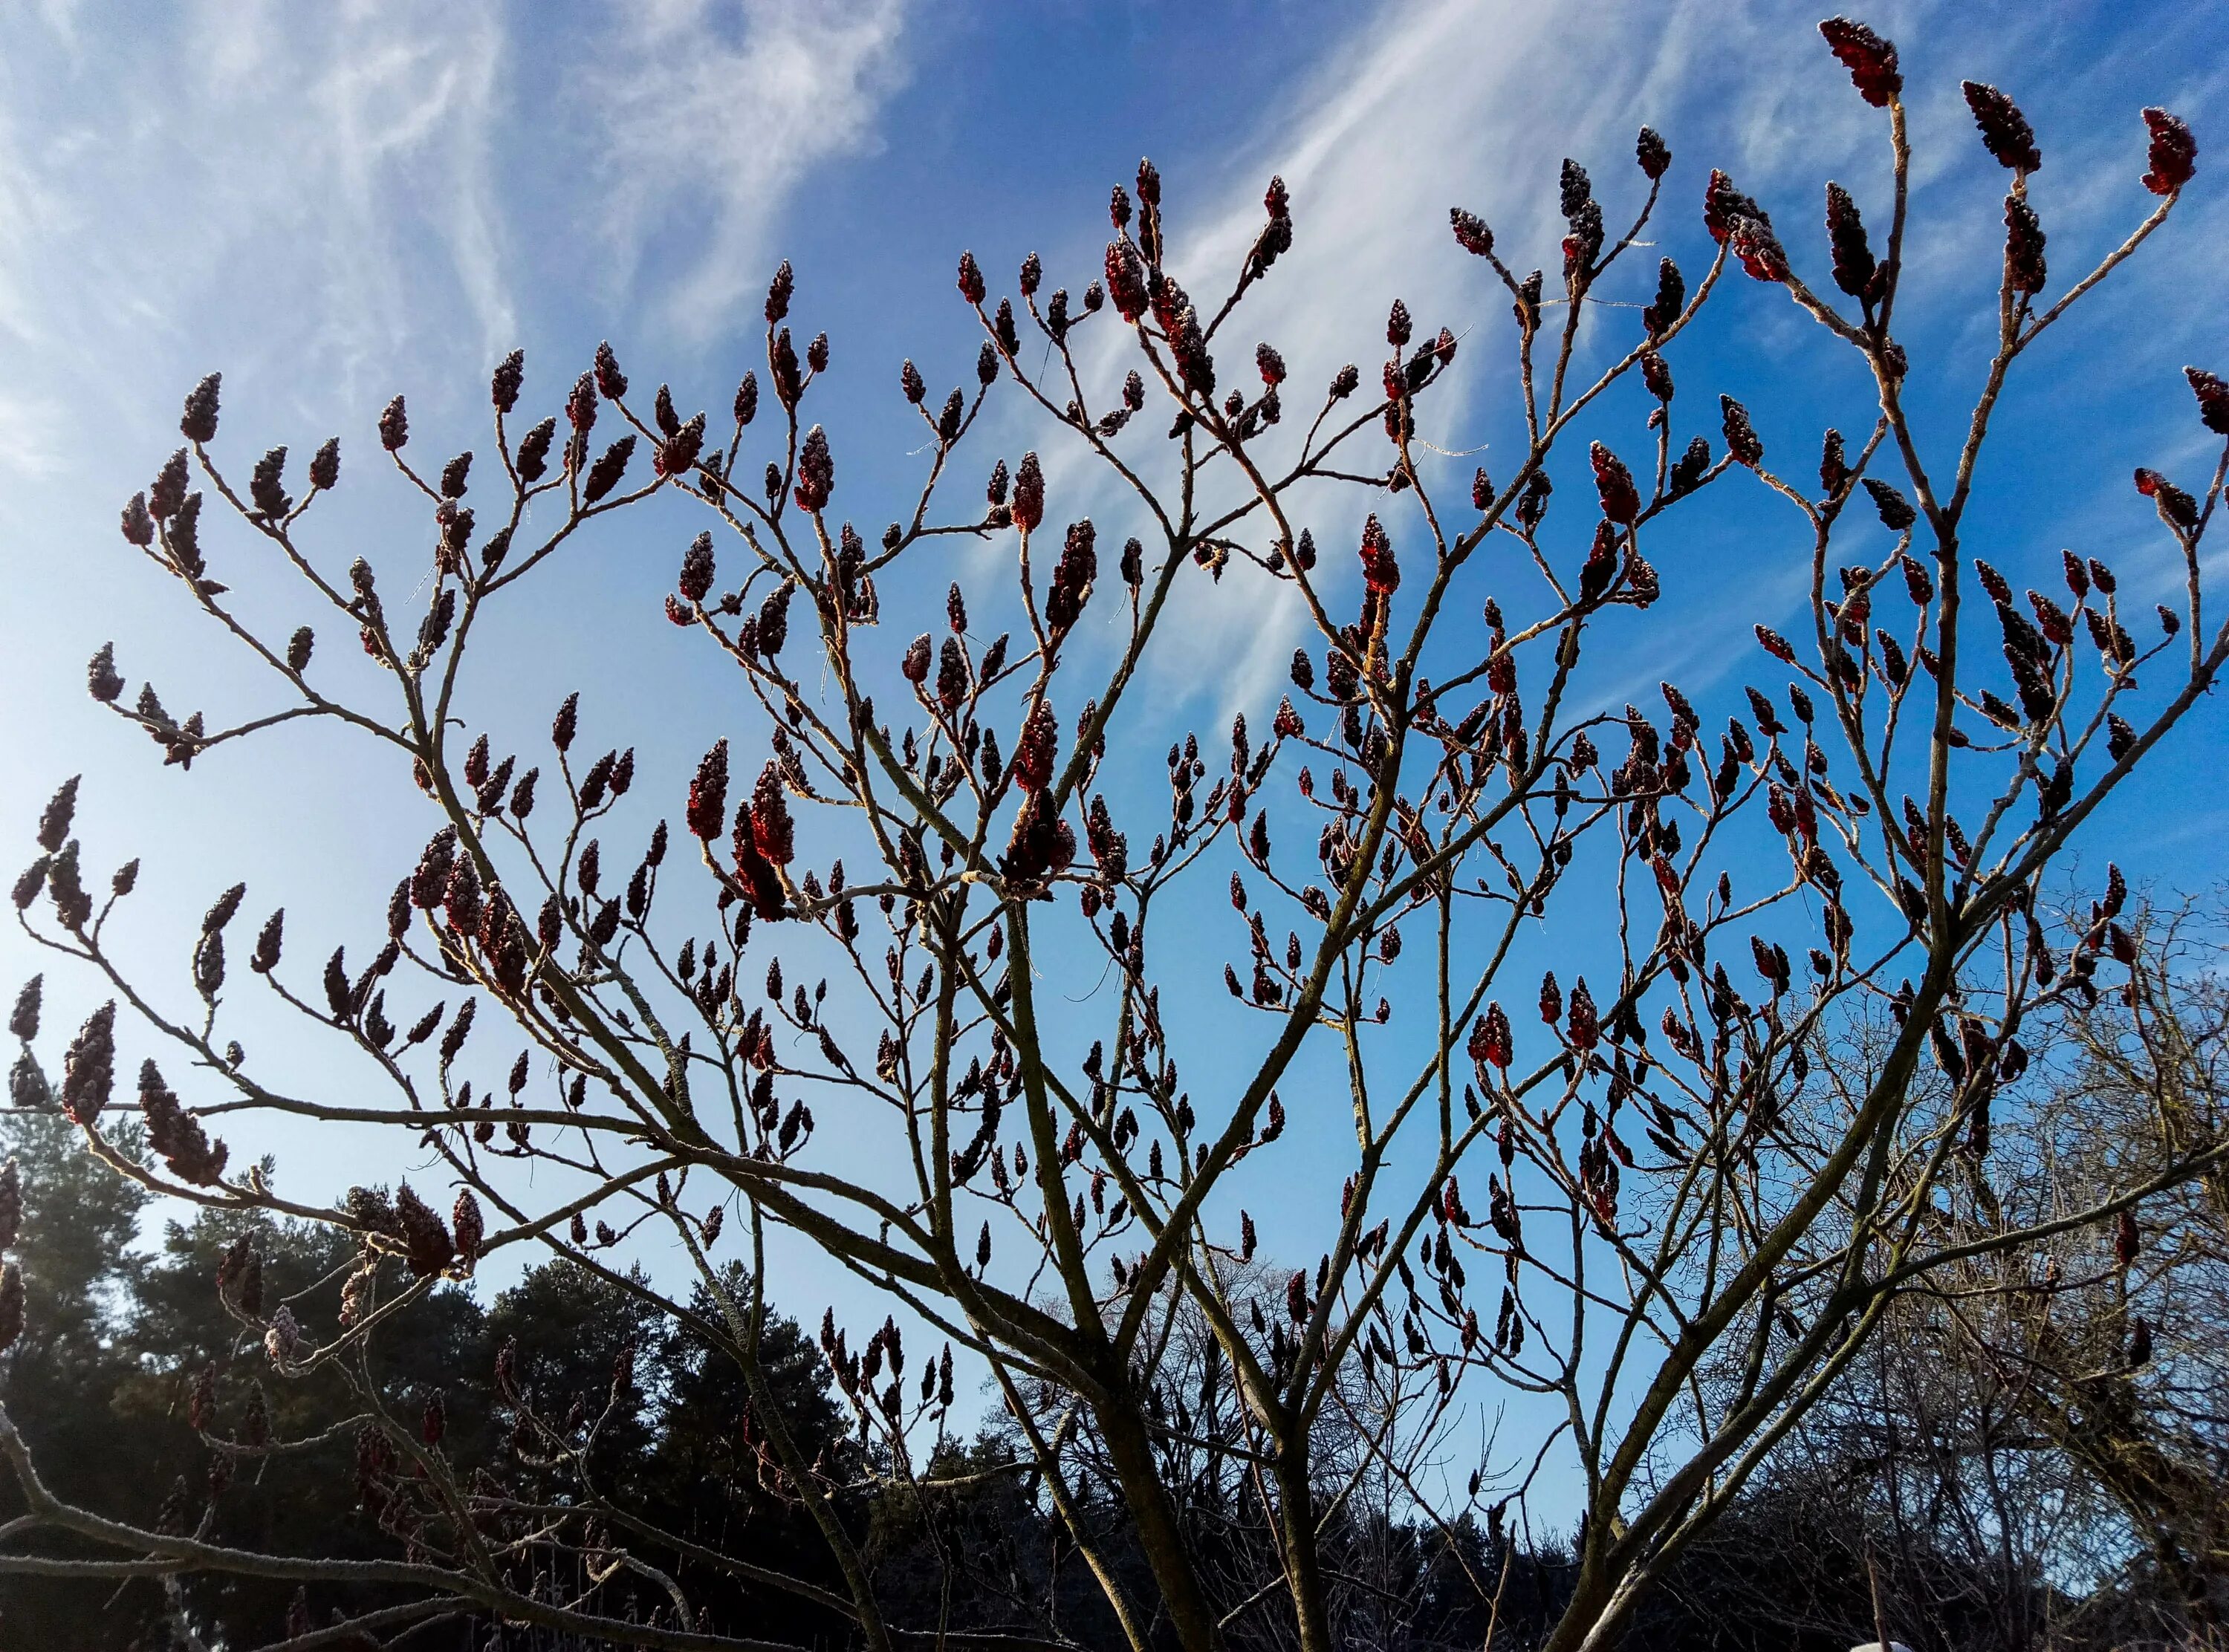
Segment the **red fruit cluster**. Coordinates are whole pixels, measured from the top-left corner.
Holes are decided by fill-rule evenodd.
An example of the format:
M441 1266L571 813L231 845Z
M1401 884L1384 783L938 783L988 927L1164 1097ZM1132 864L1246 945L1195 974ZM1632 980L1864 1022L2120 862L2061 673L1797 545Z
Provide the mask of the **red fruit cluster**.
M2186 375L2197 400L2202 423L2207 429L2218 434L2229 434L2229 383L2216 375L2194 367L2186 367Z
M1013 523L1025 532L1033 531L1042 522L1044 513L1044 478L1037 457L1033 451L1025 453L1014 479L1011 509Z
M1049 702L1039 699L1026 718L1009 769L1012 778L1026 791L1040 791L1051 784L1057 752L1057 720Z
M1968 80L1961 86L1987 149L2003 166L2023 173L2039 170L2042 162L2032 127L2011 99L1993 85Z
M2032 298L2040 293L2046 283L2047 266L2045 256L2046 237L2034 211L2022 196L2009 194L2006 199L2007 251L2007 278L2013 291Z
M1876 107L1885 107L1904 88L1895 47L1866 25L1840 16L1820 23L1820 31L1837 59L1849 70L1853 83L1866 102Z
M1056 637L1065 634L1076 622L1089 596L1096 575L1095 533L1093 523L1088 518L1070 526L1062 555L1057 564L1045 605L1045 622Z
M1641 503L1629 468L1599 440L1590 447L1590 458L1604 516L1613 522L1631 527L1637 520Z
M794 497L800 509L815 514L825 508L833 491L833 462L825 429L816 423L807 433L799 456Z
M214 1185L220 1180L228 1153L222 1143L211 1143L198 1119L186 1112L177 1096L168 1089L152 1060L144 1062L139 1077L139 1105L147 1126L149 1144L182 1180L201 1185Z
M1366 521L1362 534L1359 554L1366 586L1370 592L1381 599L1399 588L1400 573L1389 535L1374 512Z
M1463 248L1476 256L1487 257L1493 253L1494 243L1493 234L1489 226L1477 215L1461 208L1452 208L1449 213L1454 236Z
M2186 122L2162 109L2149 106L2142 112L2149 134L2148 157L2149 169L2142 182L2149 192L2164 196L2174 194L2194 176L2196 141Z
M721 835L725 820L725 804L728 778L728 742L723 737L705 755L690 787L684 819L692 835L709 842Z

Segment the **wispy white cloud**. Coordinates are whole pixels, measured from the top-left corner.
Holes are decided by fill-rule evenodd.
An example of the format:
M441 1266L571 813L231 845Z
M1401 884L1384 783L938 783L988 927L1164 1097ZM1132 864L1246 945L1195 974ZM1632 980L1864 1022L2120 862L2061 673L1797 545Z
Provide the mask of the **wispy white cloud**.
M149 394L220 364L263 406L305 416L360 412L400 384L453 385L458 362L485 362L581 303L650 304L691 338L718 328L743 290L763 281L760 241L815 165L873 144L877 114L902 77L903 0L844 0L806 9L765 0L646 0L575 20L433 0L359 0L310 9L266 0L203 0L164 15L55 0L20 17L0 73L0 331L21 343L13 393L19 416L35 391L67 424L48 429L45 447L67 451L146 409ZM16 419L0 439L0 464L29 473L40 462Z
M129 829L149 868L132 925L186 922L210 867L254 864L260 891L284 889L298 932L347 931L420 823L356 807L368 772L361 746L286 744L234 759L228 780L140 762L147 749L75 692L90 651L112 637L129 670L219 720L270 708L269 685L207 629L181 623L171 592L130 567L116 509L176 440L177 394L212 367L226 373L222 457L229 466L275 439L301 444L341 432L346 505L317 521L309 554L399 556L424 523L414 501L376 477L366 426L386 395L406 388L425 445L458 413L485 419L483 364L511 345L575 347L600 310L663 304L695 327L766 275L758 240L819 162L865 147L899 70L900 3L614 3L605 9L427 0L186 0L165 9L128 0L0 0L0 702L41 708L0 728L0 770L42 788L79 767L105 773L81 827L92 855ZM281 584L257 577L254 538L220 528L210 547L248 621L314 619ZM327 1138L273 1143L310 1187L345 1183L350 1149ZM283 1023L245 1011L242 1031L260 1059L298 1047ZM499 725L530 688L496 682L474 711ZM51 1026L87 1008L56 977ZM22 942L0 938L0 969L38 968ZM325 647L320 666L346 682L346 652Z
M685 219L693 235L682 274L653 295L668 320L683 336L702 338L720 330L743 294L763 286L767 273L755 260L768 227L806 174L823 161L869 150L880 141L875 119L882 103L904 80L898 48L907 10L903 0L831 0L808 6L774 0L635 0L614 10L613 28L581 79L605 144L598 162L601 234L623 281L651 286L643 267L646 249L658 233Z
M428 3L298 8L208 0L198 7L136 23L59 5L17 30L0 86L0 289L9 326L29 347L19 378L45 387L66 424L49 435L66 449L145 404L151 381L164 385L217 359L299 403L369 395L360 376L421 344L463 345L477 356L516 330L493 170L505 38L494 13ZM0 463L23 464L23 449L10 442Z
M61 409L51 400L0 388L0 466L29 481L43 481L60 475L65 468L65 453L51 434L59 421Z
M1516 258L1551 253L1563 231L1554 215L1556 169L1566 153L1595 162L1613 217L1639 203L1626 161L1638 125L1661 116L1644 91L1658 57L1644 46L1660 26L1632 14L1611 13L1577 29L1568 10L1511 0L1431 0L1389 7L1326 49L1314 70L1278 99L1276 117L1237 141L1231 159L1204 177L1197 162L1168 167L1169 228L1178 275L1202 302L1218 303L1262 224L1262 188L1273 172L1292 190L1296 241L1216 342L1222 375L1230 384L1250 378L1254 342L1275 342L1292 369L1288 424L1295 437L1337 367L1354 360L1374 385L1386 305L1401 297L1426 335L1444 323L1468 339L1506 311L1507 299L1481 266L1457 253L1449 237L1448 208L1459 202L1485 214ZM1240 571L1212 594L1196 590L1175 613L1169 644L1181 652L1218 661L1212 688L1229 709L1274 697L1305 619L1297 599ZM1344 487L1301 499L1297 515L1328 551L1326 578L1344 582L1367 500ZM1452 449L1481 440L1470 424L1481 379L1466 361L1461 388L1437 397L1425 435ZM1375 432L1358 438L1348 469L1367 469L1386 462ZM1100 375L1119 378L1121 351L1104 343ZM1061 479L1090 490L1087 477L1070 469Z
M1194 296L1218 302L1261 224L1262 181L1279 172L1294 194L1296 243L1216 343L1224 382L1249 379L1255 339L1275 341L1294 371L1287 407L1306 407L1341 362L1358 361L1369 384L1384 347L1376 323L1391 298L1404 298L1424 334L1445 322L1466 342L1455 381L1423 410L1424 436L1457 451L1510 433L1514 388L1500 284L1449 242L1446 210L1457 202L1484 215L1517 267L1553 264L1562 232L1554 181L1565 155L1590 166L1608 215L1620 227L1641 194L1630 155L1636 127L1656 125L1677 156L1658 221L1668 249L1692 255L1704 176L1721 165L1777 214L1802 262L1819 264L1819 190L1828 176L1849 183L1885 227L1888 170L1885 118L1856 97L1817 39L1815 13L1780 0L1692 0L1652 8L1519 0L1393 0L1326 48L1260 123L1206 157L1164 157L1174 266ZM2052 158L2036 188L2066 281L2155 204L2133 188L2142 139L2133 105L2109 128L2090 118L2110 61L2070 66L2050 16L1969 16L1935 0L1912 0L1875 19L1905 41L1916 150L1913 234L1907 247L1907 325L1936 331L1931 373L1953 394L1966 367L1954 317L1970 306L1993 332L2001 180L1981 151L1957 86L1962 75L2002 80L2027 99ZM1239 572L1212 593L1195 586L1168 624L1171 646L1218 669L1174 678L1189 699L1216 698L1223 714L1274 700L1305 618L1291 592ZM1686 668L1697 682L1746 655L1750 624L1797 599L1803 580L1744 575L1762 547L1726 546L1707 567L1672 567L1694 612L1678 627L1680 658L1635 666L1641 675ZM1719 323L1742 351L1735 370L1760 383L1813 355L1818 330L1735 278ZM2123 275L2110 302L2161 316L2140 345L2148 354L2186 349L2202 317L2174 291L2188 266L2163 256ZM1345 488L1299 507L1346 576L1365 498ZM1067 454L1054 474L1057 511L1120 513L1119 495ZM2155 94L2197 119L2219 98L2222 72L2200 68ZM1090 360L1102 397L1128 362L1104 336ZM2195 195L2184 203L2185 234L2215 234L2220 209ZM1610 298L1646 294L1652 252L1620 273ZM1460 496L1474 459L1439 461L1441 490ZM1375 435L1357 445L1355 470L1384 462ZM2032 64L2058 66L2048 85L2020 83ZM1515 460L1490 445L1478 458L1499 474ZM2129 327L2126 309L2084 326Z

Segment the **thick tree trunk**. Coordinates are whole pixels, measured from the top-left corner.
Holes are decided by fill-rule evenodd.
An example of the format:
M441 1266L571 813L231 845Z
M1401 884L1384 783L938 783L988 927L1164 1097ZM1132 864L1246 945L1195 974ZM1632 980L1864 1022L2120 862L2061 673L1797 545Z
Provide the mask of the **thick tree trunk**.
M1542 1652L1605 1652L1622 1641L1626 1625L1643 1591L1622 1579L1613 1581L1599 1564L1583 1566L1574 1596L1543 1646Z
M1221 1642L1216 1617L1201 1588L1172 1507L1155 1467L1147 1431L1134 1413L1118 1404L1100 1411L1098 1419L1127 1510L1178 1636L1186 1652L1211 1652Z
M1276 1471L1280 1505L1279 1514L1288 1575L1301 1652L1332 1652L1333 1645L1328 1619L1305 1443L1281 1452Z

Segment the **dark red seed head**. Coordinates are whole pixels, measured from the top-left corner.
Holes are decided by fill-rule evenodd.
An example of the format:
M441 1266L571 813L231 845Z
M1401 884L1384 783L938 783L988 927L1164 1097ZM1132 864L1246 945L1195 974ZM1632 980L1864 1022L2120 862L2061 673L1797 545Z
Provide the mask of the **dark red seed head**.
M808 432L799 456L795 498L800 509L815 513L825 509L832 493L833 464L824 427L815 424Z
M181 448L175 451L165 462L148 491L147 496L150 511L157 520L167 521L179 511L188 493L189 474L187 450Z
M190 443L204 444L214 439L217 430L222 374L212 373L201 380L185 400L180 426L181 431Z
M1838 183L1829 182L1827 187L1826 222L1832 255L1832 271L1837 285L1846 294L1863 299L1872 295L1878 266L1868 241L1860 211L1851 195Z
M616 400L626 395L629 381L620 370L612 347L607 341L600 343L594 354L594 375L597 389L607 399Z
M105 704L112 703L120 696L126 683L114 668L113 643L105 643L88 663L87 680L89 692L96 701Z
M1752 279L1771 283L1785 282L1790 271L1783 250L1770 226L1757 219L1737 220L1730 231L1728 247L1740 259L1744 270Z
M1567 221L1579 216L1592 201L1590 179L1583 167L1567 157L1562 163L1559 176L1559 210Z
M1044 510L1044 481L1039 460L1033 451L1025 454L1014 480L1012 510L1014 523L1025 531L1033 531L1043 520Z
M1400 582L1400 573L1389 535L1375 513L1367 518L1363 530L1359 554L1368 591L1379 597L1388 595L1397 589Z
M678 584L682 596L692 603L701 602L710 591L715 577L715 560L711 536L708 531L699 534L685 552Z
M51 798L42 816L36 836L39 847L48 853L60 852L69 836L80 778L74 775L63 783Z
M1590 459L1605 517L1611 522L1629 526L1636 521L1641 503L1631 473L1623 462L1602 443L1595 442L1590 448Z
M514 349L495 368L491 382L491 403L499 413L509 414L514 408L523 383L524 350Z
M592 429L597 416L597 394L593 373L582 373L568 395L565 411L568 421L578 433L584 436Z
M2140 468L2135 471L2135 483L2139 492L2154 500L2162 519L2174 528L2186 529L2194 527L2198 520L2198 504L2190 494L2174 484L2156 471Z
M631 432L612 444L589 468L584 484L582 496L585 503L592 504L600 501L613 490L623 477L635 446L636 438Z
M1853 84L1867 103L1876 107L1885 107L1904 88L1895 47L1866 25L1840 16L1820 23L1820 31L1837 59L1849 70Z
M1763 451L1744 407L1729 396L1722 395L1722 429L1729 451L1736 462L1752 468L1761 464Z
M691 832L701 839L712 842L722 835L725 820L725 803L728 781L728 741L723 738L706 754L690 788L685 818Z
M1736 189L1729 176L1721 170L1713 170L1706 184L1704 215L1705 227L1715 240L1724 244L1735 224L1742 220L1754 220L1770 226L1770 218L1752 198Z
M61 1101L63 1111L75 1124L90 1124L110 1098L113 1084L115 1003L112 1000L93 1012L66 1053Z
M1679 318L1686 305L1686 284L1681 272L1670 258L1663 258L1660 262L1658 285L1655 299L1643 311L1644 326L1652 340L1660 337L1667 331Z
M2007 278L2013 291L2031 298L2042 292L2048 271L2044 252L2046 239L2033 208L2020 195L2008 195L2006 199L2007 251Z
M2025 172L2039 170L2042 161L2030 124L2008 96L1993 85L1969 80L1961 86L1988 150L2006 168Z
M1651 128L1643 125L1640 130L1636 142L1636 160L1644 175L1654 181L1661 178L1669 168L1671 153L1662 137Z
M2149 191L2162 196L2174 194L2194 176L2197 144L2187 124L2163 110L2149 106L2142 112L2149 134L2149 169L2142 182Z
M2229 383L2216 375L2194 367L2186 367L2186 375L2196 397L2202 422L2206 429L2219 434L2229 434Z
M1475 215L1458 207L1450 209L1450 219L1455 237L1462 247L1474 255L1482 257L1490 256L1493 250L1494 240L1492 229L1485 221Z
M1879 478L1869 477L1864 480L1864 486L1872 500L1884 526L1892 532L1901 534L1913 526L1917 520L1917 511L1902 492L1890 483Z

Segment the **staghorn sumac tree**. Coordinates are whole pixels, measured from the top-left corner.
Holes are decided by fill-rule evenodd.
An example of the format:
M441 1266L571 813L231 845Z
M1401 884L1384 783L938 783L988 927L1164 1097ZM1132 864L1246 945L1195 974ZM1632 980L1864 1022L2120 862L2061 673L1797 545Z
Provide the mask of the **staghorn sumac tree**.
M286 720L329 721L401 759L432 834L359 967L304 971L275 913L247 957L256 989L350 1046L393 1093L348 1101L244 1060L228 1040L239 888L209 912L186 1012L106 943L65 786L14 893L40 943L106 979L114 998L78 1032L52 1085L26 1056L17 1106L58 1108L92 1151L164 1192L345 1228L362 1240L337 1304L250 1300L246 1256L221 1285L277 1379L335 1366L358 1373L368 1418L351 1437L366 1514L400 1558L352 1566L211 1541L189 1508L150 1531L69 1507L47 1493L11 1428L0 1433L26 1503L73 1555L0 1555L0 1566L106 1576L229 1572L390 1585L408 1597L357 1628L470 1612L668 1648L752 1644L697 1620L691 1567L815 1599L877 1649L952 1626L891 1621L826 1457L808 1457L773 1405L760 1352L770 1230L816 1245L881 1297L885 1316L856 1347L832 1309L820 1346L892 1495L925 1495L959 1383L982 1379L1007 1409L1023 1470L1065 1525L1129 1645L1338 1644L1352 1575L1326 1558L1339 1510L1360 1485L1455 1541L1474 1504L1497 1529L1553 1475L1578 1488L1570 1604L1547 1644L1612 1645L1648 1586L1833 1387L1901 1292L2027 1232L1946 1226L1941 1207L1988 1175L1992 1107L2014 1105L2023 1021L2055 983L2086 982L2117 954L2113 912L2055 946L2036 917L2039 885L2077 831L2215 682L2229 629L2201 623L2200 551L2229 457L2198 490L2136 474L2188 576L2181 607L2126 612L2103 562L2014 554L1969 519L1993 417L2030 347L2168 221L2196 147L2174 117L2148 110L2144 184L2157 205L2055 298L2030 196L2037 141L1995 88L1966 87L1984 143L2009 172L1993 349L1969 419L1939 452L1912 430L1898 325L1912 171L1894 48L1850 22L1821 30L1866 103L1884 112L1893 187L1870 231L1854 195L1827 186L1828 280L1808 280L1763 208L1714 170L1702 190L1701 273L1641 262L1672 163L1645 129L1640 197L1614 209L1567 161L1559 180L1565 234L1550 280L1455 209L1455 239L1506 292L1514 363L1500 381L1526 434L1512 468L1449 492L1423 434L1459 342L1389 313L1389 356L1302 400L1274 342L1241 364L1243 303L1291 247L1293 208L1274 180L1251 245L1196 300L1153 167L1114 192L1104 271L1049 294L1034 254L1002 298L971 254L957 272L982 338L973 385L935 400L909 362L898 376L922 423L925 472L904 513L872 542L845 519L841 443L806 411L831 348L789 326L786 265L766 300L765 375L736 390L723 444L664 386L643 400L610 350L522 432L523 358L495 371L494 463L414 458L398 397L378 421L382 449L431 515L431 571L342 573L311 530L339 480L339 447L316 452L299 499L275 448L249 468L220 460L217 378L188 397L187 445L123 517L124 536L267 670L282 706L230 726L174 716L103 649L90 688L175 763ZM508 1368L494 1382L513 1417L504 1463L453 1463L435 1419L381 1405L369 1347L442 1277L516 1245L571 1258L709 1341L739 1372L753 1403L740 1429L772 1482L817 1525L839 1592L633 1519L595 1480L594 1417L544 1416ZM547 752L501 747L470 715L483 618L604 521L665 492L709 513L665 611L734 666L733 723L689 779L581 745L594 699L556 712ZM1759 627L1765 654L1795 679L1708 713L1667 683L1661 709L1602 702L1587 667L1648 649L1661 577L1644 554L1674 511L1763 485L1809 560L1809 624L1799 641ZM1790 300L1872 385L1817 465L1783 466L1745 407L1719 397L1696 430L1672 361L1704 305ZM1171 617L1262 583L1298 605L1294 689L1169 749L1166 802L1114 781L1172 658ZM439 1156L440 1197L357 1188L339 1208L291 1202L227 1155L272 1113L389 1132ZM377 696L344 698L324 686L305 625L290 641L246 623L210 572L205 496L384 674ZM1297 1150L1344 1160L1297 1268L1258 1257L1248 1202L1295 1198ZM1442 1497L1456 1407L1498 1391L1549 1420ZM936 540L984 541L1012 551L1011 576L883 623ZM138 1069L157 1169L110 1147L119 1004L171 1064ZM1045 432L1010 471L950 503L951 480L994 389ZM2071 1220L2103 1221L2219 1163L2221 1149L2181 1152ZM1892 1028L1863 1083L1827 1082L1817 1056L1867 1016ZM656 1239L693 1278L668 1290L614 1265L613 1246ZM1220 969L1186 938L1227 882L1237 956ZM1063 478L1095 466L1113 528L1054 509ZM2229 434L2229 387L2191 375L2207 429ZM482 1064L492 1022L540 1053ZM620 1611L609 1580L646 1580L652 1615ZM210 1434L218 1452L320 1448ZM1075 1012L1056 990L1071 975L1102 996ZM1117 1565L1107 1508L1146 1578ZM1050 1616L999 1628L1052 1643Z

